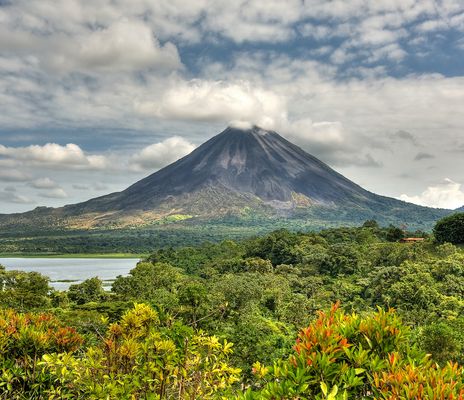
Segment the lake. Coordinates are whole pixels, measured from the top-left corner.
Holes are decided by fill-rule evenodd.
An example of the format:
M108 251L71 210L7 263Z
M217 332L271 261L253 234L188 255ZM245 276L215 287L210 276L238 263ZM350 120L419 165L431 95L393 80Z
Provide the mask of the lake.
M80 283L86 279L97 276L103 281L106 289L109 289L112 282L118 275L127 275L131 269L133 269L139 260L138 258L111 259L95 258L0 258L0 264L4 266L7 270L36 271L50 278L50 285L58 290L67 290L71 284Z

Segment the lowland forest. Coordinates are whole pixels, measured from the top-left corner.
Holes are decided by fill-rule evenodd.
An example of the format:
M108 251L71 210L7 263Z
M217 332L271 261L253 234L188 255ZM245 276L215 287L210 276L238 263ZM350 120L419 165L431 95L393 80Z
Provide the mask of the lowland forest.
M134 266L129 275L118 277L108 292L97 277L70 286L67 292L52 291L46 277L38 273L0 270L0 394L3 399L442 399L462 399L464 395L463 369L464 353L464 253L460 245L463 240L464 214L455 214L437 222L433 235L415 232L424 239L411 243L400 242L405 232L393 226L380 227L375 220L368 220L359 227L325 229L319 232L292 232L283 229L244 240L227 240L188 247L167 247L157 250Z

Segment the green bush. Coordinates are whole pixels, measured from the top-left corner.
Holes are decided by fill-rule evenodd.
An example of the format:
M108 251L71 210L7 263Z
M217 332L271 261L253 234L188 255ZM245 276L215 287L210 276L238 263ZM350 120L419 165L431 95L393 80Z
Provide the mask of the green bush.
M363 317L356 314L346 314L334 304L329 313L320 312L318 319L300 332L294 350L294 354L284 361L275 361L270 368L255 362L254 371L257 379L254 384L242 397L247 400L258 399L333 399L445 399L462 398L464 394L463 369L455 364L448 364L442 369L432 362L429 357L409 344L410 331L392 310L386 312L381 310Z

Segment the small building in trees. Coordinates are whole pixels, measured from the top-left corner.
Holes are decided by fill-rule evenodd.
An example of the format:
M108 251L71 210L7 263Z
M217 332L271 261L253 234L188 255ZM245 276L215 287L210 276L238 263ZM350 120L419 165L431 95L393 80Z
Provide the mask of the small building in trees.
M416 237L405 237L407 238L403 238L399 241L402 243L410 243L421 242L425 240L424 238Z

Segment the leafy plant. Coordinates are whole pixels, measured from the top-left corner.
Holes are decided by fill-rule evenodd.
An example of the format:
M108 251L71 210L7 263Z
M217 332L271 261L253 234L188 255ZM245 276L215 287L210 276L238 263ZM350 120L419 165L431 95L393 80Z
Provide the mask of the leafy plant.
M161 326L158 313L147 305L137 304L134 309L127 312L119 323L111 324L100 345L89 348L83 356L76 356L66 353L45 355L41 364L54 384L47 392L51 398L129 398L166 399L206 399L219 398L227 393L234 382L238 381L239 370L228 365L227 360L232 351L232 343L220 342L215 336L208 336L200 332L194 333L192 329L177 322L169 321L167 326Z
M336 303L328 313L320 312L318 318L298 335L293 355L285 361L276 361L270 368L257 363L253 367L257 378L256 389L250 389L244 394L243 399L364 399L369 398L382 399L427 399L462 398L464 394L463 370L455 364L449 364L441 369L424 354L409 345L409 331L392 309L386 312L380 309L375 313L363 317L356 314L345 314Z

